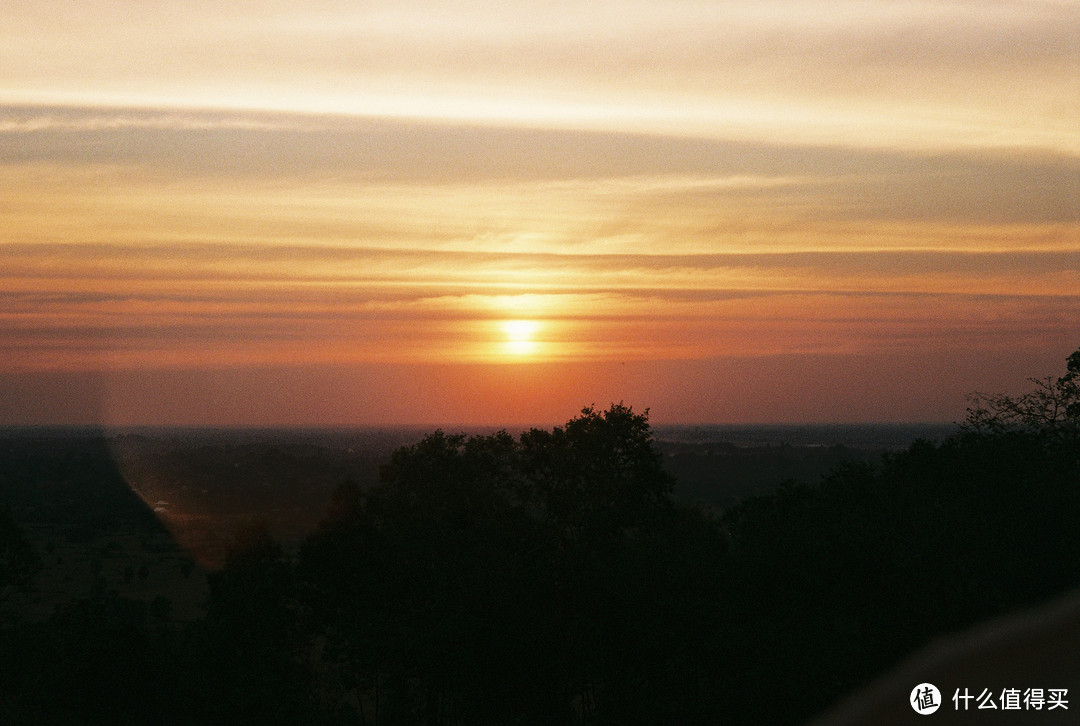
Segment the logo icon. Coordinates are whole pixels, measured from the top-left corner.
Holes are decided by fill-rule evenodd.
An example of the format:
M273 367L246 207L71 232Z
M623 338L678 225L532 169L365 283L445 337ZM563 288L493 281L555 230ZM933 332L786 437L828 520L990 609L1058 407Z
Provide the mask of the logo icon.
M932 714L937 711L941 704L941 695L939 689L931 683L923 683L918 685L911 691L910 702L914 710L921 715L927 715Z

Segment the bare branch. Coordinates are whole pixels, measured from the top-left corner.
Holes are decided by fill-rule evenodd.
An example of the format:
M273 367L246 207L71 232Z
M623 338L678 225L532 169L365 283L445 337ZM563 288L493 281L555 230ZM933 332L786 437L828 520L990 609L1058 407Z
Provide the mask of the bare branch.
M970 405L967 409L967 418L960 428L975 433L1002 433L1012 431L1027 431L1052 434L1056 436L1075 436L1080 430L1080 349L1068 357L1066 374L1060 378L1048 377L1027 379L1034 385L1030 392L1016 396L976 392L969 397Z

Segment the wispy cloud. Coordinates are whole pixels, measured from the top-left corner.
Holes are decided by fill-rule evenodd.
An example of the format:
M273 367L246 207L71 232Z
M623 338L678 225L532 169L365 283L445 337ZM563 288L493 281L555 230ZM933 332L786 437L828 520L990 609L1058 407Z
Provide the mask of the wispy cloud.
M93 110L0 108L0 156L9 196L38 179L53 194L88 183L78 176L113 171L109 186L140 196L132 187L135 180L169 188L177 195L215 194L219 200L235 201L245 189L251 197L300 208L313 223L326 222L327 206L335 204L359 226L371 203L391 206L390 196L413 196L413 206L438 203L449 195L463 218L459 199L473 197L469 205L520 209L534 202L546 210L553 203L572 217L587 202L615 225L621 218L665 223L671 210L681 209L705 231L747 217L806 222L868 219L976 223L1075 223L1080 220L1080 156L1020 151L957 151L935 154L767 143L728 142L634 134L535 130L272 114L254 115L120 112L110 115Z
M834 0L702 1L503 2L343 4L322 0L287 7L246 0L192 3L9 0L0 17L0 371L131 371L242 366L427 366L509 362L501 320L534 321L533 360L578 364L732 361L742 356L943 356L955 360L979 350L1011 360L1080 337L1080 45L1080 3L1070 0Z
M522 3L471 2L451 5L418 1L379 6L315 2L297 8L234 1L183 7L147 0L121 6L93 0L77 9L27 0L6 3L0 33L0 97L10 102L50 102L254 108L660 130L727 137L924 148L1021 145L1078 151L1073 121L1077 115L1080 9L1071 2L894 2L890 0L836 0L825 6L803 0L764 2L680 2Z
M785 253L606 254L416 250L305 245L281 246L250 243L158 245L10 244L0 300L0 335L7 341L6 367L18 369L202 365L302 360L329 362L395 362L491 360L499 358L499 321L520 316L542 321L541 357L554 360L692 358L805 351L878 351L906 346L985 345L989 339L1023 341L1069 330L1080 301L1080 252L832 251Z

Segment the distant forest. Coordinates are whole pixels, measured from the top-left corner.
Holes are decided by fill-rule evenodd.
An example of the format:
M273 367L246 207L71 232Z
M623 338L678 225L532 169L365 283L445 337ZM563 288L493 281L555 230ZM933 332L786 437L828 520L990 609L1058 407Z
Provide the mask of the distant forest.
M918 440L901 450L658 445L646 411L591 407L554 429L466 435L436 431L411 442L388 442L389 454L300 444L156 443L133 434L111 439L40 431L10 433L0 439L0 724L792 724L812 718L935 638L1047 600L1080 584L1080 349L1060 377L1032 379L1033 390L1020 396L975 395L965 420L943 441ZM272 500L275 512L251 518L250 502Z

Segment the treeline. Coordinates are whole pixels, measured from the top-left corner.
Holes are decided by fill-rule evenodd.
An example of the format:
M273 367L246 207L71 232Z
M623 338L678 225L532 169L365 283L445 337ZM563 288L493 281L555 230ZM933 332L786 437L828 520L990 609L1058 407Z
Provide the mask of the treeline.
M376 487L342 484L319 528L292 554L258 526L239 533L224 569L212 575L206 616L181 628L150 607L105 592L62 606L47 623L7 623L0 634L0 720L5 723L580 724L799 723L935 637L1037 602L1080 584L1080 350L1060 379L1041 379L1027 397L978 397L963 428L942 444L918 442L875 463L842 465L814 485L790 484L717 514L677 502L651 436L647 416L620 405L583 414L550 431L466 437L435 433L395 452ZM4 544L5 564L26 551Z

